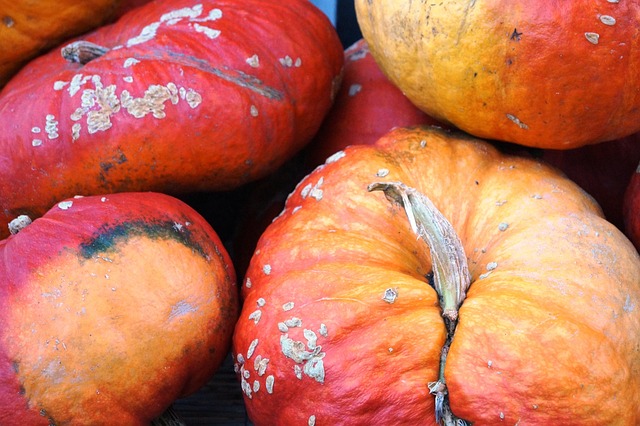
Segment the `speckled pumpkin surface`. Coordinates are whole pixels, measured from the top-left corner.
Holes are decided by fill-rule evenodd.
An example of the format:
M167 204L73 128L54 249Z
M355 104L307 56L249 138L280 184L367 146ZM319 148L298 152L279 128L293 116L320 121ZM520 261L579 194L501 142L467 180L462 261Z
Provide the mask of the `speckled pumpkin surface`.
M233 351L248 413L256 425L328 424L335 425L435 425L436 403L428 385L438 379L440 352L447 334L436 293L429 278L433 270L428 246L412 232L406 213L388 201L382 193L367 191L372 182L402 182L428 196L451 224L462 242L471 282L459 311L459 318L444 370L452 413L474 425L517 424L540 425L637 425L640 418L640 257L627 238L603 217L599 208L579 187L552 169L534 160L502 154L486 142L434 128L395 129L372 146L350 146L305 178L291 194L281 215L267 228L257 246L243 285L244 305L234 334Z
M101 425L145 425L158 416L175 400L196 391L208 381L227 355L239 307L235 273L229 257L216 234L202 217L184 203L165 195L150 193L123 193L65 200L18 233L0 242L0 424L5 426L82 424Z
M22 213L37 217L58 200L77 195L147 190L173 194L209 190L229 190L274 171L312 138L332 103L339 84L344 52L337 34L327 17L307 0L241 0L208 1L170 0L149 3L124 15L118 21L83 37L84 44L66 44L64 51L70 62L62 58L60 47L30 63L0 94L0 225Z
M378 63L388 77L418 106L433 117L479 137L509 141L535 147L565 149L619 138L640 131L640 56L636 54L640 46L640 3L633 1L545 1L495 0L428 2L404 0L356 0L355 5L360 29Z

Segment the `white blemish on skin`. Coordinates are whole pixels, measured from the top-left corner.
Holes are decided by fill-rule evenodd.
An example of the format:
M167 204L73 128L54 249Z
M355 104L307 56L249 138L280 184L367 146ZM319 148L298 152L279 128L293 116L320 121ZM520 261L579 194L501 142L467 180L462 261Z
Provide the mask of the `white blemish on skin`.
M216 29L214 29L195 23L194 28L196 32L202 33L210 39L214 39L218 37L221 33L221 31Z
M125 76L123 77L123 81L124 81L128 83L132 83L133 81L133 77L131 76Z
M491 271L496 269L498 265L498 263L496 262L489 262L486 266L487 271Z
M245 363L245 359L243 355L240 353L238 353L236 358L238 363L242 365L243 364Z
M41 132L41 128L36 126L35 126L33 127L32 127L31 131L32 133L36 133L37 134Z
M264 298L260 298L256 300L258 301L256 302L258 307L262 307L265 306L266 302Z
M262 312L261 310L257 310L253 312L248 316L248 319L253 320L255 324L259 324L258 323L261 318Z
M280 64L286 67L292 67L293 65L293 60L290 56L286 55L285 57L281 58L279 58L279 62L282 63Z
M73 203L73 201L64 201L57 204L58 208L60 208L62 210L67 210L72 207Z
M83 76L83 74L76 74L69 83L68 92L72 98L81 88L85 84L90 80L91 80L92 76Z
M285 311L289 311L293 309L295 305L294 306L294 302L288 302L282 305L282 309Z
M320 383L324 383L325 377L325 372L322 358L326 355L324 353L320 353L319 355L312 358L304 364L303 372L309 377L314 379Z
M315 185L307 184L301 191L301 196L303 199L309 196L319 201L323 198L323 191L324 190L320 189L324 181L324 177L320 177L318 181Z
M328 164L333 163L346 156L345 152L343 151L338 151L330 156L325 160L325 164Z
M260 384L258 380L254 380L253 385L253 391L254 393L258 392L260 388Z
M56 91L62 90L68 83L69 82L61 81L55 81L53 85L53 89Z
M288 332L289 329L287 325L283 322L279 322L277 325L280 332L284 333Z
M128 68L136 64L140 63L140 60L139 60L135 58L131 57L129 58L128 58L124 61L123 66L124 68Z
M295 59L294 66L296 67L300 67L302 64L302 59L299 57Z
M302 368L297 364L295 365L294 366L294 375L295 375L297 379L301 380L302 378Z
M74 123L72 126L72 141L74 141L74 142L79 138L81 129L81 124L77 123Z
M157 30L160 26L161 22L155 22L146 26L141 30L140 34L136 36L129 39L126 43L126 47L131 47L148 41L154 38Z
M348 95L352 97L354 96L362 90L362 85L354 83L350 86L348 91Z
M198 311L198 307L194 306L191 304L183 300L184 301L180 301L173 306L169 315L169 321L177 317L181 316Z
M265 383L266 389L269 394L272 394L273 393L274 381L274 376L272 375L268 375L265 381Z
M248 349L247 350L246 358L249 359L250 359L254 352L259 342L259 341L256 337L250 344Z
M327 337L328 335L328 331L327 326L323 323L322 323L319 328L318 333L319 334L324 337Z
M245 284L246 288L251 288L252 284L251 279L247 277L245 281Z
M51 114L46 115L45 131L49 139L55 139L59 137L58 128L58 122L59 121L55 120L55 116Z
M623 311L627 313L629 313L633 312L635 308L635 304L632 301L630 296L628 294L626 297L625 303L623 307Z
M302 325L302 321L301 319L296 317L292 317L292 318L285 320L283 324L288 328L299 327L303 326Z
M259 376L262 377L266 372L267 366L268 368L269 359L267 358L263 358L259 355L255 357L254 364L254 368Z
M498 229L501 231L506 231L508 229L509 225L509 224L505 222L501 222L498 226Z
M259 58L257 54L255 54L250 57L246 59L246 63L250 66L254 68L260 67L259 66Z
M379 169L376 174L376 177L385 177L389 175L390 171L387 169L382 168L384 169Z
M617 20L613 17L609 15L601 15L599 18L602 23L610 26L615 25L616 21Z
M307 340L307 346L310 350L314 350L317 346L317 337L316 333L311 330L305 329L304 328L303 333L304 336Z
M315 415L311 415L308 420L308 426L315 426L316 422L316 418Z
M595 45L599 43L599 39L600 35L598 33L592 32L585 32L585 38L591 43Z
M262 269L264 274L266 275L270 275L272 268L271 270L271 265L267 264L265 265L264 265Z
M254 117L257 117L259 114L257 107L255 105L251 105L250 110L250 115Z
M390 304L394 303L398 296L398 293L397 288L389 288L387 289L386 289L382 298L382 300Z
M506 114L506 117L511 121L517 125L522 129L526 130L529 129L528 125L527 125L519 119L513 115L511 114Z

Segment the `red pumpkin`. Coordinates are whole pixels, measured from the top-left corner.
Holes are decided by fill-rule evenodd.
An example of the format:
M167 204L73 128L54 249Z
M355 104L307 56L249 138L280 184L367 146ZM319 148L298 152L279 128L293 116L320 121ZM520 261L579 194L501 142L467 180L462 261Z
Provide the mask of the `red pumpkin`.
M640 57L637 53L640 37L640 6L639 2L577 0L569 2L545 1L492 0L479 2L462 0L435 3L406 0L356 0L355 5L359 27L380 67L414 104L431 116L479 137L506 141L539 148L567 149L621 138L640 131L640 73Z
M629 182L624 195L623 209L624 229L627 235L635 245L636 249L640 250L640 161Z
M257 425L327 424L436 425L436 416L461 418L475 425L515 424L552 425L638 425L640 414L640 256L621 232L604 218L594 199L555 169L530 158L506 155L482 140L433 128L395 129L371 146L351 146L303 179L288 199L283 212L265 231L259 241L243 286L244 304L234 333L233 352L250 419ZM447 235L428 248L422 231L432 222L423 220L423 209L401 211L380 193L367 190L376 182L391 186L400 181L414 190L406 196L412 203L427 196L450 224ZM441 371L442 348L449 348Z
M322 163L332 154L351 144L372 144L381 136L392 128L422 124L441 124L413 105L396 86L392 84L382 72L371 54L367 42L361 39L345 50L344 74L341 87L337 94L335 102L324 121L318 133L308 146L308 161L311 168Z
M80 194L149 190L174 194L199 191L228 190L269 174L311 140L331 104L338 86L344 54L338 36L327 17L307 0L270 1L266 0L209 0L196 4L183 0L151 2L133 10L112 24L85 36L79 44L68 44L62 51L71 62L62 58L58 49L31 62L0 94L0 224L24 213L36 218L57 200Z
M214 231L202 217L184 203L165 195L152 193L123 193L64 200L16 234L0 242L0 400L0 424L7 426L66 424L117 425L145 425L159 415L176 399L196 391L208 381L226 356L239 307L234 270L228 255Z

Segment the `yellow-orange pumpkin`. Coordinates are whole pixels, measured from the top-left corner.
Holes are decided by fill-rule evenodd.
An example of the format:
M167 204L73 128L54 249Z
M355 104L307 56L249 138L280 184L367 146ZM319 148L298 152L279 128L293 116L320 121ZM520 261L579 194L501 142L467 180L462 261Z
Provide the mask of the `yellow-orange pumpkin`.
M619 138L640 131L640 55L635 54L640 47L640 3L632 1L542 1L502 0L427 2L403 0L355 0L360 28L382 70L406 95L411 101L431 116L480 137L507 141L535 147L565 149Z

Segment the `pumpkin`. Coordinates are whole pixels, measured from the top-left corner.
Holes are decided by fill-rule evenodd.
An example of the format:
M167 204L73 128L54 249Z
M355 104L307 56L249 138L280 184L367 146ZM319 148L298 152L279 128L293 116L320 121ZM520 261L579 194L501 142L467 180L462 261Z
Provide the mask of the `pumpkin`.
M604 219L598 205L574 183L552 168L528 157L506 155L488 143L465 134L432 127L396 128L372 145L353 145L329 158L326 163L304 178L290 195L281 214L266 229L257 244L242 287L243 306L233 337L234 360L249 416L256 425L325 424L429 425L452 424L461 419L474 425L504 424L637 425L640 417L640 256L620 231Z
M412 104L401 91L386 78L371 55L367 42L363 39L359 39L345 50L343 80L333 105L318 132L306 149L310 169L322 163L327 157L353 143L372 144L385 133L395 127L423 124L439 124L436 120L430 117Z
M264 0L208 0L196 4L185 0L169 0L148 3L129 12L113 23L66 45L61 49L39 57L24 68L0 94L0 222L6 222L21 214L37 217L58 200L74 196L114 192L153 191L175 195L194 192L231 190L270 173L301 149L317 131L339 85L344 53L336 32L327 17L307 0L268 1Z
M122 193L67 199L57 204L43 216L20 230L15 221L17 233L0 242L0 424L7 425L96 424L144 425L159 415L176 399L196 391L208 381L227 355L239 305L235 274L230 258L214 230L196 211L175 198L157 193Z
M429 115L479 137L506 141L540 148L567 149L624 137L640 130L640 94L636 89L640 84L640 57L634 54L640 46L640 5L636 2L601 1L535 2L490 0L477 2L451 1L436 4L403 0L355 0L357 21L374 57L389 79L401 89L410 100Z
M630 239L634 244L636 248L640 251L640 161L635 171L632 174L625 192L623 200L623 224L625 232Z
M62 0L54 2L42 0L16 1L0 0L0 39L5 47L0 51L0 88L4 86L13 75L31 59L59 43L67 39L93 29L105 23L113 15L120 4L120 0L89 0L80 2L68 0Z

